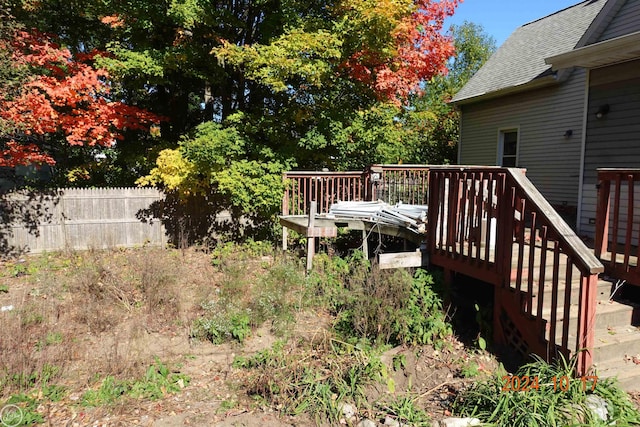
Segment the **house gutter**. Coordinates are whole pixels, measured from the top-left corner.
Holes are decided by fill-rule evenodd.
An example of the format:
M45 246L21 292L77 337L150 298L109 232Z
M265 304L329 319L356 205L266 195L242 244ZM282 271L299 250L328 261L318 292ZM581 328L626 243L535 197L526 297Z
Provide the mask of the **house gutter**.
M587 68L593 68L612 64L637 58L640 54L640 31L628 34L582 47L557 55L545 58L545 63L551 65L553 70L568 68L577 66Z

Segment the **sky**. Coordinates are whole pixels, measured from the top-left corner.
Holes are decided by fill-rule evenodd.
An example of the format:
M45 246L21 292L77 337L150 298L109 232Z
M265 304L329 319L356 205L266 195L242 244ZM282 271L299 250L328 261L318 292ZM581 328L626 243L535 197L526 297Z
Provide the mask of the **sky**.
M465 20L482 25L486 33L494 37L497 47L501 46L513 31L524 24L548 15L580 2L580 0L464 0L457 8L454 16L445 20L445 30L453 24L457 25L462 24Z

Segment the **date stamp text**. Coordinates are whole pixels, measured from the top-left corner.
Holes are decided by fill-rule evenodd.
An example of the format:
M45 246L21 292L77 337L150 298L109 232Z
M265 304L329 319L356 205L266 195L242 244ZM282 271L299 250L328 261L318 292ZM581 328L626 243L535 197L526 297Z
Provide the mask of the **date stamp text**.
M514 375L506 375L502 377L502 392L516 392L537 391L544 387L553 387L553 392L568 392L573 382L581 382L582 390L585 391L589 390L594 391L599 378L595 375L589 375L574 379L567 376L552 376L551 381L545 382L541 381L538 376L530 376L524 375L520 376Z

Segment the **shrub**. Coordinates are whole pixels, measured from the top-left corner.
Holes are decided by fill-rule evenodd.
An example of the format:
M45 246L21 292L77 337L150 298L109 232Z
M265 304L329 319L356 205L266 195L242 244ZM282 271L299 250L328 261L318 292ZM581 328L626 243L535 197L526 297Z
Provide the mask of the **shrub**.
M336 261L337 265L323 270L330 273L330 278L335 274L342 275L343 287L333 279L325 282L315 280L321 285L315 294L331 295L329 307L337 317L336 329L347 337L364 338L378 344L438 344L438 338L443 338L451 334L451 328L442 309L442 301L432 288L436 282L433 275L423 270L417 270L413 276L405 270L379 270L371 266L359 253L347 259L347 268L340 261Z

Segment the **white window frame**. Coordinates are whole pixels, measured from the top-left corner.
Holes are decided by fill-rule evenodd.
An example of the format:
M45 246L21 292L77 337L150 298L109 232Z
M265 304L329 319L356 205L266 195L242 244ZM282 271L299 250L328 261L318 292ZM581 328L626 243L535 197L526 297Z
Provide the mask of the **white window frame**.
M517 133L516 145L515 164L516 165L512 167L519 167L520 136L520 126L511 126L509 127L503 127L498 129L498 141L497 154L496 165L503 166L504 150L504 136L506 133L515 132Z

